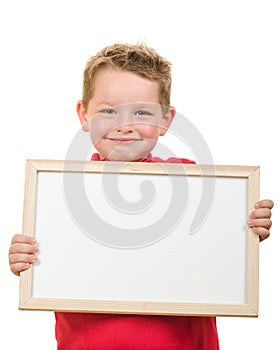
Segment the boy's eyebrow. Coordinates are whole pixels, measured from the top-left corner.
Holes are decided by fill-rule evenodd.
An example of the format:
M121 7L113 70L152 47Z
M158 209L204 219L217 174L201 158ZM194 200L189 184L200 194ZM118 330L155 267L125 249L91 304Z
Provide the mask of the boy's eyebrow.
M103 101L99 102L96 106L97 107L104 106L108 106L113 107L111 106L115 106L117 105L109 101Z
M106 106L115 107L124 106L135 105L135 107L140 108L146 107L144 108L152 107L156 107L160 105L160 104L149 102L141 101L128 103L118 104L111 102L113 101L107 100L109 101L102 101L97 104L96 107Z

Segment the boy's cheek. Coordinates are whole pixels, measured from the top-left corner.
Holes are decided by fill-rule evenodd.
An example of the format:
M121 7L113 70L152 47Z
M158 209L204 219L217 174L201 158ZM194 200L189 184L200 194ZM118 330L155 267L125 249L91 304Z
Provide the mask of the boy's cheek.
M89 132L90 130L91 139L94 144L96 143L105 136L113 129L109 126L101 119L97 117L93 117L89 120L88 124Z
M156 124L152 124L148 125L140 125L138 128L138 130L142 137L148 140L153 140L156 142L160 134L160 129L158 125Z

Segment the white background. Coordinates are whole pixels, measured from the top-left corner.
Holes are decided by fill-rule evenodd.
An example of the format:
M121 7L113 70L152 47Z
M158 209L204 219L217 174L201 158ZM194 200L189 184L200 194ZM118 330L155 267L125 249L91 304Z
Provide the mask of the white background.
M148 1L134 2L126 0L112 1L23 1L1 1L0 10L1 56L0 75L1 121L0 133L1 151L1 237L0 254L1 332L0 347L4 349L55 349L54 328L54 318L52 313L18 311L18 279L9 272L7 254L12 235L21 230L25 158L63 159L69 144L79 127L75 112L75 102L81 97L82 73L86 60L98 50L117 41L136 43L140 40L144 40L173 63L173 87L172 102L200 131L207 143L217 164L261 165L261 197L274 198L273 226L271 238L261 244L260 275L260 314L259 319L219 318L218 322L221 350L278 348L280 345L278 324L280 285L277 280L279 275L279 189L278 176L279 130L278 121L280 114L280 52L279 48L280 30L280 16L279 1L260 1L241 0L229 1ZM186 152L180 156L193 158Z

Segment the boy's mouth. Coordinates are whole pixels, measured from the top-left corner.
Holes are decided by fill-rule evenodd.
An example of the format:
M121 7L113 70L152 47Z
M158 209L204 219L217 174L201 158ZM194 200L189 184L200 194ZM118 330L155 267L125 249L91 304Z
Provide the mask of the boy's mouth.
M107 140L111 141L118 144L130 144L136 142L141 141L141 139L135 138L119 137L117 138L107 138Z

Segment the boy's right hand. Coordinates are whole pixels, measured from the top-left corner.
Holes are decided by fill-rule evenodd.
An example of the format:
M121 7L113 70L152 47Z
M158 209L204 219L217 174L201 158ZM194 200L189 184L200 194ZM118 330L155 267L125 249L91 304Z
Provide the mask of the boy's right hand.
M16 234L12 239L11 245L9 251L9 262L11 271L16 275L19 276L20 272L27 269L34 263L38 260L36 254L38 250L36 243L36 240L32 237L27 236L20 234Z

